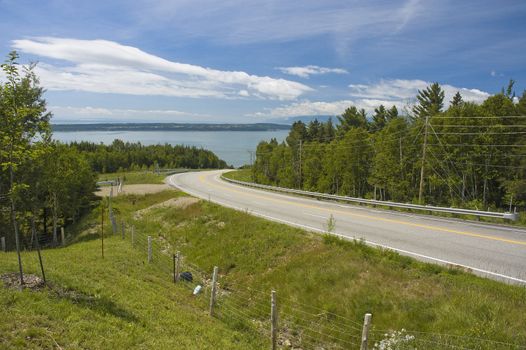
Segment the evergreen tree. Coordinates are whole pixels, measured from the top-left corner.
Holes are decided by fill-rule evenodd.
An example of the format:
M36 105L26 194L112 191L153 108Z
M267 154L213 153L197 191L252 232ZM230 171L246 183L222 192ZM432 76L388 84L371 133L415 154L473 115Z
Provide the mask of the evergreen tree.
M323 138L322 142L327 142L327 143L333 140L335 136L335 129L332 120L332 118L329 118L326 123L325 122L323 127L324 131L324 140Z
M453 98L450 102L451 106L458 106L462 104L463 102L463 100L461 94L457 91Z
M383 105L378 106L380 107L375 108L374 113L372 119L371 128L371 130L374 134L374 132L381 131L385 126L387 122L387 118L388 112Z
M355 127L367 128L368 124L365 110L362 109L358 110L355 106L350 106L352 107L347 108L343 114L338 117L339 124L338 124L337 128L339 135L343 135L352 128Z
M387 120L387 122L389 122L394 119L398 118L399 115L397 107L394 104L388 111L386 116Z
M442 111L444 98L445 95L444 92L439 84L435 82L423 90L419 90L417 96L418 104L413 107L414 117L418 119L432 116L436 115Z

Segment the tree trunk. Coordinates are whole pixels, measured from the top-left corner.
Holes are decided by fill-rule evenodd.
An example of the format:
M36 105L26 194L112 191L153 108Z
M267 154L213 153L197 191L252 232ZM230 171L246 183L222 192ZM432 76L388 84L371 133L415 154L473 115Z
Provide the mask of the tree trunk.
M53 205L52 209L53 223L53 244L56 245L58 241L57 231L58 219L58 206L56 194L55 192L53 195Z
M16 217L16 211L14 197L13 193L14 177L14 172L11 164L9 168L10 172L10 188L11 194L10 198L11 206L11 217L14 231L18 262L19 267L20 287L22 287L24 283L23 276L23 270L21 257L20 252L20 243L19 232Z
M36 231L35 218L32 214L31 219L32 239L36 242L36 246L41 270L42 276L44 283L46 283L46 279L45 274L43 263L41 255L40 245L38 235Z

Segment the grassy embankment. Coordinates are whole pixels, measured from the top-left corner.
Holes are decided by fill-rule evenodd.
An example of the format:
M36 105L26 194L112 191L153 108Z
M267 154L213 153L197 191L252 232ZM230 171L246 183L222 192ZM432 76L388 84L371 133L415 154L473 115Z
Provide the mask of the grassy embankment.
M96 212L84 219L76 229L83 234L78 242L64 249L44 251L49 280L56 286L69 292L22 292L0 289L0 306L3 317L0 323L0 347L53 347L54 341L66 348L168 348L264 348L269 340L256 332L267 325L270 289L277 290L280 310L281 338L308 349L320 341L329 348L338 344L353 349L365 311L373 313L372 340L380 341L386 330L413 330L407 334L416 337L406 345L439 349L452 345L481 349L522 348L480 341L475 337L522 345L526 344L526 289L481 278L456 270L423 263L391 252L370 248L359 242L349 242L310 233L202 201L184 209L156 208L139 218L134 217L135 210L182 195L174 190L146 196L124 196L115 198L114 205L119 218L135 225L138 235L152 235L159 244L172 243L168 251L180 250L184 257L203 271L212 271L213 266L219 266L221 278L218 317L212 320L206 315L207 301L205 292L195 299L182 284L174 286L165 266L145 263L145 248L139 244L140 251L131 249L129 242L113 236L106 241L106 259L100 259L100 242L95 232L98 221ZM0 259L0 273L16 270L15 254L9 253ZM35 253L30 260L24 253L28 271L37 272ZM446 333L452 336L434 335L429 333Z

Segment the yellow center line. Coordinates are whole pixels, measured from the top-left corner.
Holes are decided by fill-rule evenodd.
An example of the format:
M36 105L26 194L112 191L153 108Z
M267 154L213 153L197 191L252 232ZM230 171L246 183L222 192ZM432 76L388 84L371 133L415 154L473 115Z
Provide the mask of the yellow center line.
M237 193L247 196L258 198L273 202L320 210L330 213L338 213L350 216L371 219L379 221L432 230L445 232L491 240L504 242L517 245L522 245L526 246L526 241L521 241L503 238L501 237L470 232L462 231L435 226L423 224L414 223L401 220L390 219L363 214L351 213L352 212L335 209L329 209L319 206L295 202L283 199L273 198L266 196L238 190L227 187L223 187L215 184L207 180L204 174L199 176L199 181L206 184L219 189Z

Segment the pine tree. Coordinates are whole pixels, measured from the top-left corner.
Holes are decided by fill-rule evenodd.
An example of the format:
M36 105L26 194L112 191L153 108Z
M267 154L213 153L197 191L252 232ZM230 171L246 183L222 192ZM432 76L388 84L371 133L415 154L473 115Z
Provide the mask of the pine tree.
M368 124L366 117L366 113L364 109L358 110L355 106L351 106L345 110L345 111L342 115L338 117L339 124L337 128L340 135L344 134L352 128L358 128L356 127L367 128Z
M453 98L450 102L451 106L458 106L462 104L463 102L463 100L461 94L457 91Z
M397 107L394 104L388 111L386 116L387 120L387 122L389 122L394 119L398 118L399 115Z
M372 120L371 127L371 132L377 132L383 129L385 126L387 122L387 118L388 112L383 105L378 106L380 107L375 108L374 113Z
M413 111L415 118L419 119L432 116L437 114L441 112L443 107L444 96L445 96L444 92L439 84L435 82L430 86L423 90L419 90L417 96L418 104L413 107Z

